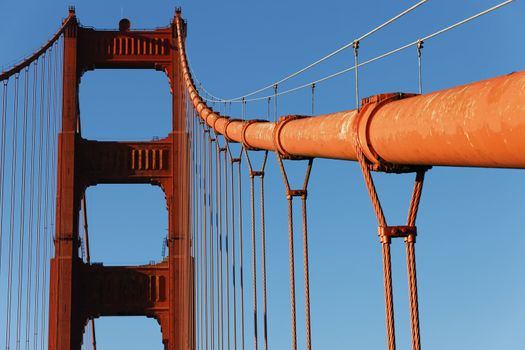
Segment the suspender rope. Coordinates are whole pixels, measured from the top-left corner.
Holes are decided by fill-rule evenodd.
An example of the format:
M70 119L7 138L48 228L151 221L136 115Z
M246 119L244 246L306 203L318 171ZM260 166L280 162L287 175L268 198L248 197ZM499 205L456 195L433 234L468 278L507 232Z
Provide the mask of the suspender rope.
M42 218L42 212L41 208L42 200L42 183L43 139L44 135L43 134L44 129L43 125L44 117L44 93L45 71L45 63L46 56L43 54L41 62L40 94L39 123L38 122L39 132L39 142L37 159L38 157L38 172L37 205L36 211L37 209L36 231L37 235L36 246L36 266L35 287L34 304L35 302L34 325L34 342L33 346L34 350L38 348L37 342L39 333L38 322L39 318L38 317L40 310L40 300L39 296L40 292L41 246L41 236L42 232L41 228ZM60 276L60 268L57 275ZM57 293L57 298L59 298L59 293Z
M231 242L232 250L231 256L232 266L232 275L233 297L233 328L234 350L237 350L237 318L236 281L236 270L235 259L236 255L235 242L235 185L234 164L238 164L239 170L240 172L240 165L242 153L242 146L240 150L238 157L234 157L228 139L226 139L226 146L230 160L231 200L231 212L232 236L232 244ZM241 195L240 188L239 190L239 195ZM240 181L240 178L237 179ZM239 208L240 211L240 205Z
M355 70L354 68L355 74L355 94L356 104L356 108L358 111L360 107L359 102L359 95L358 74L358 70L359 66L358 61L358 56L359 46L360 42L357 40L358 41L354 41L352 46L354 50L354 64Z
M243 148L242 146L239 155L238 170L237 174L238 178L238 196L239 218L239 242L240 250L239 254L240 270L240 279L241 313L241 340L242 350L246 349L245 348L245 331L244 308L244 281L243 258L243 219L242 190L241 161L241 157L243 152L245 152L244 146ZM242 100L242 118L245 119L246 117L246 102L244 98Z
M198 249L200 248L199 244L198 233L199 226L198 222L200 209L198 200L200 195L198 187L198 152L197 140L195 138L196 134L196 123L194 123L192 118L191 130L192 140L192 150L191 148L193 162L191 166L192 172L192 206L194 207L192 211L192 256L194 260L193 269L193 282L194 286L193 291L193 301L194 305L193 314L193 334L195 334L195 339L193 342L193 347L197 349L198 347L199 333L198 321L199 323L199 296L200 280L199 282L200 275L199 264L200 262ZM163 246L165 250L167 246Z
M218 189L219 215L219 242L220 264L219 280L220 288L220 328L221 350L224 349L224 280L223 275L224 269L223 264L224 258L222 236L223 231L222 212L222 206L223 202L222 195L222 158L221 153L227 150L224 148L220 147L218 139L217 141L216 153L217 155L217 177Z
M190 152L191 156L190 161L190 168L191 180L190 184L191 202L190 209L191 207L191 250L190 255L192 259L193 263L191 267L192 273L191 279L192 291L190 305L192 305L190 316L190 335L194 335L191 345L193 349L197 349L197 342L198 338L197 334L198 330L197 325L198 292L199 284L198 277L199 279L198 269L196 265L199 261L198 253L196 249L198 245L198 240L196 235L198 228L197 220L199 208L197 199L198 197L198 190L196 185L197 177L196 141L195 138L195 116L193 112L190 118L187 118L190 124L189 134L190 136ZM167 249L167 240L164 238L163 245L163 249ZM165 251L162 255L163 259L166 256Z
M315 89L316 85L317 84L313 83L311 85L311 110L312 116L316 114L314 114L315 94Z
M415 247L416 235L412 234L404 238L406 246L409 293L412 341L412 348L418 350L420 349L420 339L419 318L418 303L417 280L415 256ZM415 227L415 223L423 186L425 171L418 171L416 177L413 193L410 205L409 214L406 225Z
M362 109L355 119L354 128L354 144L358 161L364 177L365 182L379 226L378 232L382 248L384 279L387 336L388 350L394 350L396 347L395 336L394 313L390 248L391 238L403 237L406 243L410 309L412 342L412 350L420 350L419 318L418 311L415 254L415 241L417 233L415 222L420 201L424 177L427 167L405 167L384 163L379 159L379 164L373 164L365 157L359 137L359 123L365 113L367 118L371 118L375 109L388 102L403 97L399 95L388 97L381 101L363 103ZM416 179L410 204L407 222L407 226L388 226L381 205L370 170L390 172L416 172Z
M223 172L223 178L224 194L222 200L224 208L224 219L225 241L225 251L226 269L225 267L226 275L226 341L228 350L230 350L230 299L229 276L229 226L228 189L228 173L227 160L228 154L227 152L228 148L226 144L227 141L225 139L225 147L219 147L220 153L224 153L224 161L222 170Z
M269 121L270 117L270 107L271 97L269 96L267 100L267 118Z
M49 260L49 257L51 237L49 225L50 224L49 209L51 204L50 201L49 184L52 161L51 160L51 143L53 138L51 134L51 123L52 87L52 78L53 46L49 50L47 86L46 93L47 106L46 111L46 141L45 182L46 186L44 194L44 237L43 272L43 292L41 296L42 300L42 310L41 317L42 331L40 335L41 347L43 350L45 346L45 338L47 334L47 323L48 319L47 315L48 309L48 300L46 291L49 287L48 282L48 271L47 264Z
M36 60L33 67L32 105L31 119L32 119L31 125L30 168L29 202L28 236L28 261L26 287L26 309L25 350L29 350L31 326L30 318L31 314L31 306L33 267L33 255L34 211L35 174L35 159L36 137L37 109L37 102L36 102L38 87L37 75L38 71L38 60Z
M202 245L202 214L203 210L202 197L202 167L201 169L202 161L201 157L202 155L202 140L200 126L200 121L198 120L195 124L195 144L196 162L195 166L196 170L196 201L197 205L196 220L197 223L195 236L196 236L195 248L196 252L195 257L197 265L196 265L195 270L198 274L196 279L197 283L196 296L197 301L196 316L196 326L197 330L196 335L196 346L198 349L202 349L202 337L201 339L202 331L202 290L203 286L202 277L203 276L202 269L203 256Z
M252 249L252 268L253 290L254 325L254 349L257 350L257 336L258 332L257 321L257 281L256 272L257 268L256 257L255 219L255 204L254 181L254 177L260 177L261 217L261 245L262 253L261 260L262 265L263 293L264 340L265 348L266 350L268 348L267 329L267 309L266 286L266 271L265 248L265 232L264 199L264 174L268 153L268 151L264 151L263 159L260 167L261 171L254 171L252 165L248 149L243 145L249 171L250 181L251 215Z
M6 326L5 330L6 338L6 349L9 349L11 342L11 322L12 284L13 260L15 219L16 193L17 148L18 142L18 109L19 101L18 97L19 89L19 73L15 73L13 112L12 139L11 181L10 194L10 210L9 231L8 262L7 298L5 312L6 310Z
M208 337L204 330L208 324L207 320L208 308L208 287L212 296L213 294L213 284L209 285L210 269L208 260L213 256L213 251L208 248L210 239L208 235L211 225L209 221L208 198L208 190L209 174L207 166L208 162L208 150L207 133L204 122L202 125L201 159L202 177L201 183L202 191L202 202L201 237L203 267L201 268L203 275L201 278L203 284L201 293L202 305L203 310L201 312L203 320L201 320L202 328L202 334L203 350ZM211 318L213 319L213 314L210 314ZM213 298L210 302L213 303Z
M209 348L210 337L208 328L209 324L208 316L210 313L208 302L208 288L210 288L210 292L213 293L213 278L211 284L209 287L206 249L208 241L212 240L212 224L210 219L209 221L209 216L211 216L210 209L210 196L211 188L210 184L211 180L211 170L209 166L211 162L210 158L211 140L209 134L209 129L205 128L203 137L209 141L204 143L203 152L203 169L204 173L203 182L204 190L203 192L204 196L203 200L204 206L204 231L203 246L205 263L204 266L204 292L203 296L204 300L204 341L205 349ZM212 335L213 333L213 321L212 322ZM213 346L213 335L211 341ZM211 316L213 320L213 313Z
M417 43L417 47L418 67L418 80L419 90L419 94L422 94L422 74L421 55L421 50L422 50L424 46L423 47L424 42L421 40L420 39Z
M213 214L214 210L213 203L213 194L215 193L213 189L213 144L218 139L211 137L211 133L208 133L208 140L209 144L208 151L208 186L209 190L208 195L208 202L210 207L209 220L209 231L210 229L209 242L210 257L209 259L209 264L206 258L206 264L209 265L210 275L210 308L211 340L211 349L215 349L215 293L214 278L215 273L213 268L214 266L213 243ZM217 207L215 207L215 212L217 211ZM217 235L217 229L215 233Z
M20 197L19 198L20 204L19 221L20 225L19 236L18 271L17 319L16 320L16 349L19 350L20 346L22 307L23 279L23 273L25 250L25 212L26 182L27 137L28 121L28 107L29 85L29 67L24 68L24 92L23 103L24 107L23 114L22 137L21 185Z
M222 341L221 302L221 286L222 274L220 268L220 249L219 232L220 232L218 219L219 207L219 194L218 159L217 152L213 151L214 147L216 151L216 138L211 135L212 130L208 128L209 132L208 138L209 142L208 157L209 185L209 192L208 199L209 209L210 231L209 237L212 249L214 248L213 244L215 243L214 253L216 258L212 260L215 266L213 273L213 280L211 284L215 291L216 298L214 302L213 311L217 326L216 325L217 332L211 348L216 344L217 348L223 349L220 346ZM215 161L213 159L215 153Z
M274 85L274 121L278 120L277 119L277 103L278 89L278 85L276 82Z
M208 172L207 168L208 160L207 156L208 154L207 131L203 122L200 122L201 132L200 151L200 156L201 162L200 167L202 174L200 182L201 192L201 203L202 207L201 214L200 240L201 260L201 309L200 313L201 317L200 323L201 327L201 349L204 349L208 340L208 336L204 329L208 327L208 320L207 316L209 311L209 301L213 306L213 299L209 300L208 295L208 289L213 296L213 287L209 283L209 276L210 276L208 259L213 256L213 252L209 248L209 241L208 232L210 228L210 224L208 218ZM211 313L211 319L213 319L213 314ZM211 333L213 336L213 327Z
M246 117L246 100L243 96L242 101L242 118L245 119Z
M205 319L206 328L211 328L210 333L206 332L206 346L208 350L208 342L211 343L211 349L215 349L215 344L218 338L215 334L216 321L215 316L215 278L216 273L215 268L215 262L213 211L213 206L214 186L212 164L213 164L212 155L213 140L210 135L210 130L206 128L207 138L207 147L205 147L205 184L206 188L205 193L206 213L205 213L207 224L205 228L205 250L210 249L209 257L206 257L205 273L206 273L205 279L206 289L205 297L206 308Z
M307 188L313 163L313 158L308 159L308 163L303 184L302 189L298 190L291 190L288 178L283 162L283 157L277 152L277 157L280 169L283 179L286 191L286 196L288 203L288 219L289 241L290 286L291 300L292 328L292 347L294 350L297 348L296 339L296 312L295 289L295 272L294 249L293 216L293 197L301 197L302 203L303 248L304 281L305 297L305 311L306 333L306 341L307 349L311 350L311 332L310 309L309 274L308 241L307 228L307 208L306 204L307 196Z
M3 236L3 230L4 196L5 164L6 146L6 127L8 103L7 99L8 95L8 79L3 81L2 109L2 120L1 129L2 136L0 150L0 216L0 277L2 271L1 266L2 268Z

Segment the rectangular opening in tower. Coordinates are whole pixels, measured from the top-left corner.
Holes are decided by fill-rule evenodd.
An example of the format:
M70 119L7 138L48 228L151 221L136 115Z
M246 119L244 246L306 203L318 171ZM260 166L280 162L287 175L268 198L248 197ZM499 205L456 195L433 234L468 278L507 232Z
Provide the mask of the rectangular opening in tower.
M172 98L170 92L169 82L164 72L155 72L143 70L118 69L102 69L86 72L82 78L79 89L80 93L79 100L81 115L81 133L83 138L105 141L150 141L167 137L172 128Z
M165 196L161 188L149 185L127 184L123 185L99 185L88 188L86 194L87 204L90 257L92 263L102 263L107 266L132 266L143 265L160 262L168 253L166 245L166 241L168 226L168 219Z
M144 349L153 350L163 350L162 336L159 324L156 320L151 318L134 316L128 317L114 316L116 317L102 317L95 319L95 326L96 342L97 348L104 349L119 349L140 350ZM83 349L91 349L93 343L91 322L88 322L84 330L83 343Z

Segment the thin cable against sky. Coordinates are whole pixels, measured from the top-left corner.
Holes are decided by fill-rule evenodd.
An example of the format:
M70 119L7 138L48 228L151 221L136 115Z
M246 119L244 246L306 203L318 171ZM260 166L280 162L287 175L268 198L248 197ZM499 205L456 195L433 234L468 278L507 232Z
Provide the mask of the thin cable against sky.
M361 67L389 56L415 45L419 42L428 40L464 24L504 6L514 1L515 0L506 0L506 1L478 13L433 33L404 45L380 55L358 64L357 67ZM325 81L354 70L357 66L355 65L316 80L277 93L278 96L297 91ZM252 102L259 101L274 97L276 95L272 94L264 96L245 100L245 102ZM221 102L225 100L204 99L208 102ZM238 103L239 101L233 100L228 102Z
M368 37L412 11L428 1L429 0L421 0L419 2L378 26L361 36L355 39L336 50L312 63L289 75L268 85L243 95L234 98L228 99L217 98L203 88L205 92L216 100L215 102L241 102L242 99L256 94L276 86L308 70L350 47L354 44L354 42L360 41Z

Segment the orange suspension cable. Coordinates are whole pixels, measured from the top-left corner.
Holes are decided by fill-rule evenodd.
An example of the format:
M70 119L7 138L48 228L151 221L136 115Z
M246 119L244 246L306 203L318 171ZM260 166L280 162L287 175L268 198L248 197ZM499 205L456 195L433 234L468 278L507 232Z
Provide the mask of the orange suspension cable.
M241 158L243 151L243 147L241 149L239 157L237 177L238 179L238 204L239 212L238 216L239 228L239 242L240 250L239 254L240 284L241 311L241 342L242 350L246 349L245 348L245 333L244 310L244 281L243 258L243 223L242 216L243 218L242 201L242 188L241 165Z
M419 314L418 312L417 289L415 258L415 239L417 232L415 222L420 201L425 171L429 167L415 167L402 169L394 167L392 169L380 163L376 164L367 159L363 152L357 132L354 134L354 145L360 166L379 226L378 230L382 249L384 280L387 337L388 349L392 350L396 349L394 318L391 261L390 246L392 238L403 237L406 243L410 309L411 322L412 350L420 350ZM370 170L390 172L417 172L406 226L388 226L384 214ZM381 100L363 103L361 113L357 115L357 122L370 109L373 114L373 109L398 97L394 95L385 97ZM353 127L358 128L358 122Z
M10 199L9 241L8 252L8 267L7 290L6 306L5 310L6 314L6 318L5 339L6 349L9 349L11 342L11 319L12 297L12 286L13 264L14 237L15 223L16 197L16 188L17 184L16 180L17 160L18 132L18 106L19 102L18 98L19 88L19 72L15 75L14 92L13 113L12 140L11 176Z
M231 200L230 204L231 210L231 240L232 254L231 252L232 269L233 311L233 328L234 350L237 350L237 311L236 288L237 288L236 281L236 268L235 259L236 255L235 236L235 185L234 164L238 164L240 168L240 164L242 152L242 147L240 148L240 152L239 156L235 158L233 156L229 141L226 139L225 141L230 161L230 171Z
M225 248L226 270L226 319L227 323L226 330L227 337L226 341L228 350L230 350L230 303L229 270L229 222L228 193L228 183L227 158L228 154L227 151L228 147L226 145L222 148L224 155L224 159L223 170L224 174L223 178L224 186L224 196L223 196L225 231Z
M212 199L213 193L212 150L214 139L211 138L211 129L206 129L208 141L207 153L207 175L208 183L207 185L208 189L206 195L207 200L208 216L209 221L207 238L210 242L211 251L213 248L213 204ZM214 276L218 277L213 270L213 251L210 257L210 281L208 282L211 296L210 305L206 307L206 345L206 349L208 349L208 338L210 338L211 347L213 350L216 339L214 335L214 304L213 298ZM208 334L208 323L210 323L211 332ZM210 315L210 319L208 322L208 313ZM208 299L207 295L205 299Z
M224 280L223 271L224 273L223 264L224 257L223 250L223 218L222 199L223 195L222 176L222 157L221 155L224 150L221 148L217 136L216 139L216 186L217 196L216 200L217 204L218 237L218 247L220 256L219 263L220 270L219 275L220 296L219 311L220 316L219 320L220 328L220 350L224 349Z
M252 165L249 154L249 150L243 145L245 155L249 171L250 181L251 214L252 244L252 269L253 291L254 325L254 339L255 349L257 349L257 336L258 332L257 319L257 276L256 272L257 268L256 249L255 226L255 205L254 182L254 177L260 177L261 201L261 245L262 253L261 257L263 286L263 301L264 315L263 313L264 339L265 349L268 349L267 328L267 314L266 281L265 241L264 196L264 189L263 185L264 173L267 160L268 151L264 152L262 163L259 171L254 171Z
M23 272L25 252L25 212L26 182L27 135L28 123L28 108L29 86L29 67L24 68L24 88L23 107L22 144L21 178L21 187L19 201L20 201L19 224L19 238L18 267L17 300L16 333L16 350L20 350L21 324L22 310L23 276Z
M3 80L2 109L1 133L0 158L0 277L1 275L2 268L3 236L3 224L4 202L4 191L5 169L6 142L6 124L7 118L8 98L8 80Z
M33 234L34 228L34 216L35 182L34 180L36 176L35 169L36 128L37 118L37 108L38 74L38 61L35 61L33 68L32 104L31 121L30 169L29 198L28 240L28 261L26 287L26 308L25 317L26 321L25 338L25 350L29 350L31 327L30 317L31 315L31 303L33 275L33 242L34 238Z
M305 301L306 345L308 350L311 350L311 331L310 308L309 273L308 243L307 224L307 216L306 207L307 191L313 160L309 158L304 179L302 189L298 190L292 190L290 186L288 178L283 162L283 156L278 153L276 155L285 186L287 202L288 202L288 219L289 241L290 287L291 308L292 324L292 349L297 349L296 322L295 278L294 243L293 220L293 198L297 196L301 197L302 201L302 215L303 237L303 254L304 276Z

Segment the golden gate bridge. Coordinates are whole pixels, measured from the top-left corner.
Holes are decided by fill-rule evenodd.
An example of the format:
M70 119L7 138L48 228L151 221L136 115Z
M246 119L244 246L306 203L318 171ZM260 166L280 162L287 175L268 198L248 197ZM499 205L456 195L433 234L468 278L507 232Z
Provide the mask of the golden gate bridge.
M427 41L511 3L504 2L368 60L359 60L360 42L427 2L423 0L339 49L273 83L234 98L220 98L208 92L192 75L185 47L187 25L178 8L170 26L153 30L133 30L127 18L120 21L118 30L99 30L80 26L73 7L53 38L23 62L1 73L2 93L0 157L0 263L0 278L6 289L5 345L9 348L79 349L84 344L96 348L95 319L102 316L150 316L159 322L165 349L220 349L269 348L267 309L265 178L268 162L276 161L283 182L287 204L290 335L290 349L298 348L298 337L309 350L316 332L311 326L308 233L308 184L316 158L358 162L376 216L383 271L387 349L396 349L391 244L405 244L412 349L421 349L415 248L417 234L416 219L426 173L434 166L449 166L523 169L523 146L525 75L519 72L423 95L421 51ZM166 73L172 96L172 130L166 138L134 142L93 141L82 138L78 97L80 77L88 71L107 68L152 69ZM107 266L91 263L85 192L90 185L136 183L159 185L165 194L169 221L166 256L161 262L138 266ZM409 48L417 48L419 93L385 93L361 99L359 88L360 68ZM406 222L389 222L372 174L415 174ZM315 89L318 84L350 71L355 77L356 109L315 116ZM246 104L264 100L277 111L278 98L302 89L312 90L312 116L288 115L273 121L255 118L247 113ZM282 91L280 85L347 49L353 49L355 65L313 81ZM298 178L287 170L292 162L305 165L305 172ZM241 118L224 115L232 103L242 105ZM212 104L224 104L224 114L210 108ZM250 195L243 191L247 178ZM251 311L244 303L251 298ZM84 339L87 328L92 339ZM302 266L302 280L296 273ZM293 223L298 214L301 223ZM304 293L299 304L297 294ZM249 283L251 295L245 292Z

